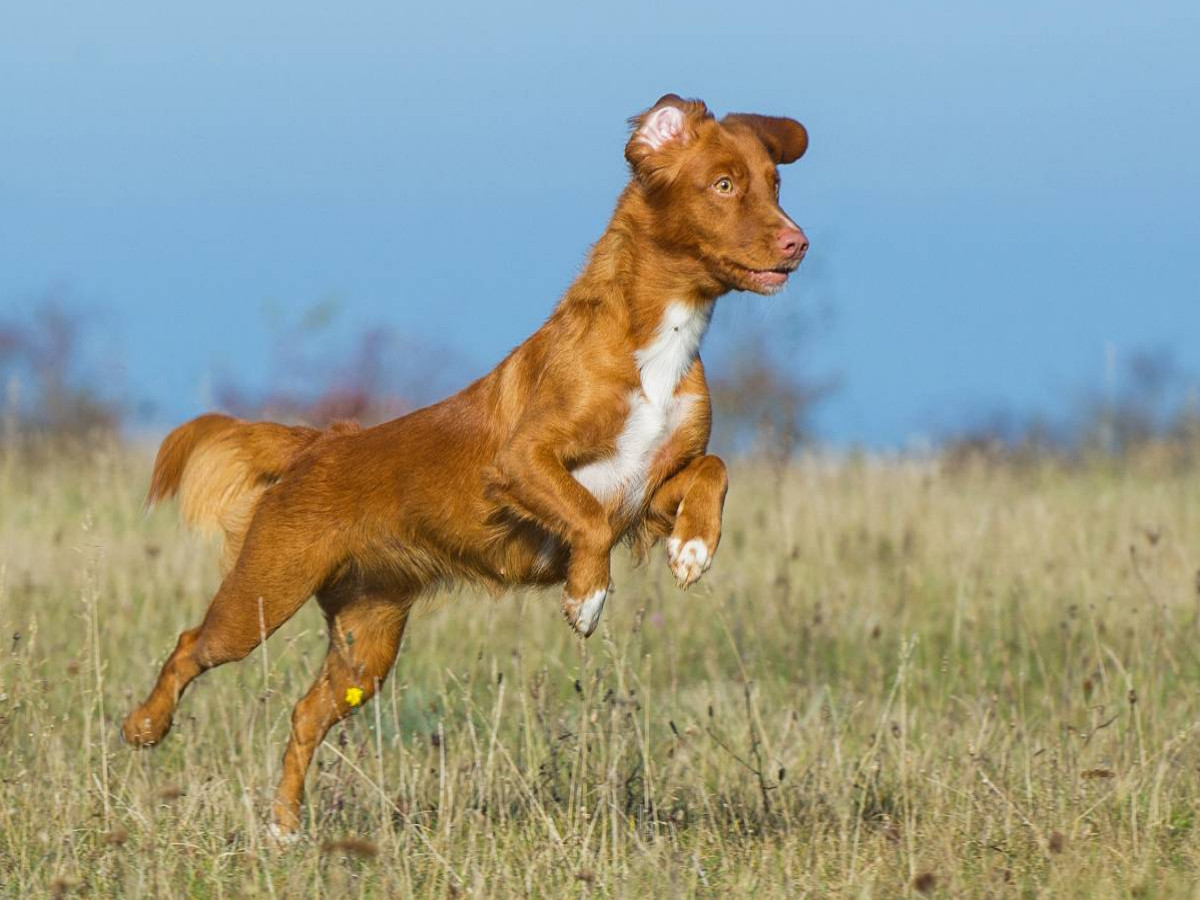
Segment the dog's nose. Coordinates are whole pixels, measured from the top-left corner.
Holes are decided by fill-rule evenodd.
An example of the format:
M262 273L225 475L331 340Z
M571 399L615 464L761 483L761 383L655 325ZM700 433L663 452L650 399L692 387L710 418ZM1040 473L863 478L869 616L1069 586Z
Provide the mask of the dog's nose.
M778 234L778 249L790 259L801 260L808 249L809 243L804 232L798 228L785 228Z

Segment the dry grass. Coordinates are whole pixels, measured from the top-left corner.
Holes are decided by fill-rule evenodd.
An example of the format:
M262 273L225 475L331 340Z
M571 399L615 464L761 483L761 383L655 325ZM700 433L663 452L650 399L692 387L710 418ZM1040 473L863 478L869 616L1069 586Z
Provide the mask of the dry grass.
M491 601L471 595L435 607L409 628L396 673L379 698L330 736L311 775L305 841L281 852L267 845L262 827L294 701L306 687L323 653L322 618L308 607L251 659L207 675L185 699L175 730L161 748L138 755L120 745L115 722L147 688L180 629L197 621L215 584L214 551L180 533L170 508L143 519L138 504L149 466L145 453L101 447L89 459L31 464L0 455L0 896L372 897L917 896L1179 896L1200 880L1200 750L1200 475L1140 470L967 467L951 472L934 463L804 461L781 474L745 465L734 472L723 548L705 583L684 596L673 589L662 559L634 571L623 560L600 633L582 645L561 622L554 594Z

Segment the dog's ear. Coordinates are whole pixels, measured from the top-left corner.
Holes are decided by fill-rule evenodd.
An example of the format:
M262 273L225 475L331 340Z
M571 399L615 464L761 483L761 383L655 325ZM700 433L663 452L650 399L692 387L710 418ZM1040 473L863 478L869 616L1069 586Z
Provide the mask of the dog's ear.
M753 114L735 113L724 116L722 125L744 126L754 133L766 148L768 153L776 164L788 164L800 158L805 152L808 146L808 135L804 126L794 119Z
M668 94L661 97L651 108L629 120L632 132L625 149L625 156L635 173L644 174L645 170L660 168L653 165L652 160L674 149L685 146L695 137L695 130L698 123L712 117L704 103L698 100L685 100L674 94Z

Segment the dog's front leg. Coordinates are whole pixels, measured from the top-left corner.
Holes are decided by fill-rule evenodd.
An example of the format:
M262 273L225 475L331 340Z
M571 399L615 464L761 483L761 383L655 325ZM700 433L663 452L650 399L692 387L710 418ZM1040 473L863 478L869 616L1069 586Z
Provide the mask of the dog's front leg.
M680 587L685 589L695 583L710 566L720 540L723 506L728 486L727 468L718 456L703 455L694 459L675 475L663 483L652 499L651 514L674 520L674 524L667 540L668 563Z
M590 636L597 626L610 586L610 556L614 540L612 527L603 508L593 495L573 478L552 446L515 442L498 462L496 469L499 477L495 486L504 504L566 540L570 550L562 607L566 620L584 637Z

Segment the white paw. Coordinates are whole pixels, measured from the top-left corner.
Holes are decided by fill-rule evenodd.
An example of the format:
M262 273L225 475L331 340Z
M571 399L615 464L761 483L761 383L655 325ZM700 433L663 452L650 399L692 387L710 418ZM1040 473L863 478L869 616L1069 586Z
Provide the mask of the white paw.
M266 833L269 841L275 845L281 847L288 847L297 844L301 839L299 832L286 829L277 823L269 823L266 828Z
M712 556L706 543L701 538L694 538L682 543L679 538L671 537L667 540L668 562L679 586L684 589L696 582L711 566Z
M592 634L597 626L602 612L609 589L598 589L584 598L578 599L564 596L563 607L564 614L571 625L579 634L586 638Z

